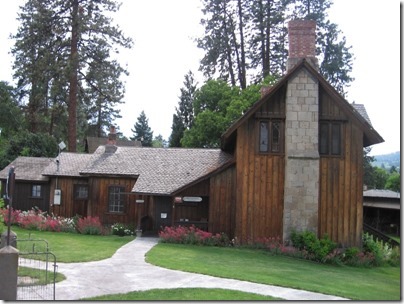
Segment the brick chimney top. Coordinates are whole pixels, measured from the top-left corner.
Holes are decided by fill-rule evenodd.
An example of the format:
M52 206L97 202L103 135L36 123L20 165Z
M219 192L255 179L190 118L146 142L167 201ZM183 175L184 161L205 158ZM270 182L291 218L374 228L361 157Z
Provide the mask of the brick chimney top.
M289 46L288 69L289 70L299 61L302 59L306 59L310 63L318 70L318 62L316 58L316 22L312 20L293 20L288 23Z
M108 135L107 145L116 145L116 136L117 138L115 126L111 125L110 128L110 133Z

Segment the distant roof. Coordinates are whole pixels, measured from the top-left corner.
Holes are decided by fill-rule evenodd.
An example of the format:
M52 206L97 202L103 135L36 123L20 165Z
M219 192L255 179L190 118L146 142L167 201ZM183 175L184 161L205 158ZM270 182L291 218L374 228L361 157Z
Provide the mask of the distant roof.
M109 151L105 152L105 146L100 146L94 153L87 166L79 172L84 175L105 175L128 176L138 177L136 183L132 191L138 193L168 195L194 181L200 179L232 161L233 157L229 154L218 149L189 149L175 148L117 147Z
M372 125L371 122L371 121L367 113L365 106L363 104L359 104L353 103L351 105L366 121L370 124L368 125Z
M90 153L94 153L95 151L99 146L106 145L107 143L108 138L106 137L87 137L86 139L87 143L86 152ZM141 147L142 145L140 141L124 140L119 140L119 138L116 142L117 147L118 146L125 147Z
M369 190L365 190L363 193L363 197L374 197L391 198L396 198L400 199L400 193L389 190L379 189L371 189Z
M53 162L53 159L49 158L35 157L18 157L0 172L0 179L7 179L9 172L10 167L14 165L15 171L15 180L38 181L48 181L48 178L42 175L42 173L47 166Z
M54 161L49 164L43 171L43 175L54 176L74 176L78 177L80 176L79 172L87 163L91 158L92 154L79 153L67 152L62 152L59 156L54 159ZM59 160L59 172L57 165L57 160Z

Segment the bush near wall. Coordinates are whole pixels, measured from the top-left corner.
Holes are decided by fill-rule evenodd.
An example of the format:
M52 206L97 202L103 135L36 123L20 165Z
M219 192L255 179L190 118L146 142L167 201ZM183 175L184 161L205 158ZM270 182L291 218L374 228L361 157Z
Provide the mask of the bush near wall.
M67 232L96 235L107 234L110 230L103 227L98 217L90 217L81 218L78 216L71 218L67 218L51 215L46 212L42 212L39 208L33 208L28 211L24 211L11 209L11 216L10 221L11 225L16 225L22 228L30 230L61 232ZM0 208L0 219L2 223L8 224L9 214L9 209L4 208Z
M272 254L280 254L310 260L321 263L327 263L339 265L347 265L361 267L371 267L385 265L400 266L400 250L398 247L392 248L388 245L374 239L366 233L363 237L363 250L355 247L347 248L337 248L337 245L326 235L319 240L314 233L308 231L300 232L293 231L291 237L293 246L285 246L282 242L280 237L272 237L260 238L254 242L250 241L247 245L241 245L236 238L230 240L224 233L220 234L214 234L207 232L195 227L173 226L175 227L164 227L159 233L160 241L164 243L172 243L196 245L221 246L233 246L237 247L242 246L268 250Z

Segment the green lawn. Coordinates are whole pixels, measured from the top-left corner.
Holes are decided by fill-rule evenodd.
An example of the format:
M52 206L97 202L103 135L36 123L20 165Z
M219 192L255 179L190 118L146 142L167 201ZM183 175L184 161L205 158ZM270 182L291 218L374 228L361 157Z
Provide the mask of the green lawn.
M32 248L32 242L26 242L22 241L18 242L19 239L25 239L29 238L46 240L49 245L49 251L55 254L58 262L64 262L68 263L94 261L105 259L111 257L116 251L118 249L135 238L130 236L121 237L114 235L103 236L85 235L73 233L62 233L42 231L32 231L13 226L12 229L17 235L17 246L20 251L26 250ZM36 250L44 250L44 243L36 240L35 245Z
M238 291L222 289L186 288L178 288L176 289L156 289L145 291L135 292L131 292L124 294L116 294L84 299L82 300L95 300L118 301L162 301L228 301L259 301L280 300L269 296L266 296Z
M37 285L41 285L48 284L54 280L55 278L55 282L59 282L66 279L66 278L63 274L59 273L55 273L55 274L51 271L40 270L27 267L22 267L20 266L18 270L18 276L21 277L29 277L35 280L35 284ZM17 285L20 286L30 285L33 283L26 283L28 284L20 283Z
M303 260L295 259L283 256L273 256L262 250L255 250L243 248L229 248L168 244L157 244L147 255L146 260L153 264L167 268L205 274L254 282L295 288L335 295L356 300L400 300L400 267L393 267L359 268L353 267L325 265ZM67 233L60 233L25 230L14 226L12 230L16 232L19 240L26 238L44 239L48 241L50 251L56 255L58 262L81 262L99 260L111 257L120 247L133 239L133 237L103 236L95 236ZM229 299L242 299L243 295L235 295L233 291L219 289L215 290L197 289L193 290L183 289L173 289L171 290L153 290L142 292L134 292L123 295L112 295L104 300L114 299L137 300L148 299L157 300L161 299L186 300L190 297L194 300L197 293L200 300ZM254 294L246 294L246 299L250 300L257 299ZM16 244L20 250L27 245L21 241ZM43 242L35 242L36 249L42 246Z
M281 256L273 256L264 251L241 248L228 248L180 245L163 243L154 247L147 253L146 260L152 264L167 268L199 273L260 283L289 287L334 295L356 300L400 300L400 267L392 267L360 268L355 267L327 265Z

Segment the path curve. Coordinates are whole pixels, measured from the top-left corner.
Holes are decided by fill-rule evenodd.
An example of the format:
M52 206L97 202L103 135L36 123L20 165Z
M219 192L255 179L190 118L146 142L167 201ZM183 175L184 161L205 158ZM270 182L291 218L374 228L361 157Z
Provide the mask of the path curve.
M347 300L340 297L306 291L229 279L220 278L206 275L167 269L149 264L145 262L145 254L158 243L158 238L142 237L134 240L119 248L113 256L105 260L81 263L57 263L58 267L57 271L64 274L67 279L56 284L56 300L76 300L84 298L110 294L125 293L133 291L140 291L152 289L189 288L219 288L249 292L281 298L287 300Z

